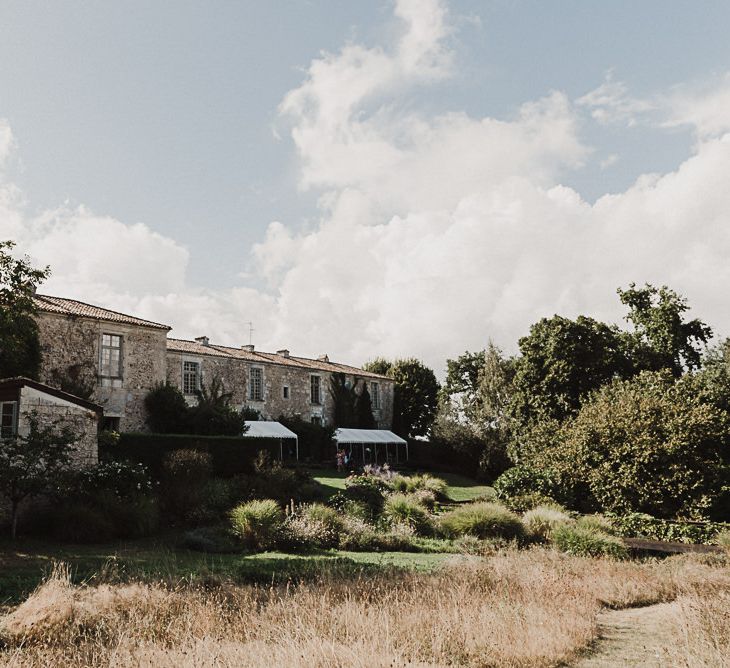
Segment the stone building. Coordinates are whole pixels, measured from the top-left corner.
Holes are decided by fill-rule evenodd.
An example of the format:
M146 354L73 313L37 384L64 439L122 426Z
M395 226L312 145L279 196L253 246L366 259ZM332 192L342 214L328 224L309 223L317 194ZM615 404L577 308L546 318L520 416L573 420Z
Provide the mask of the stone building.
M80 466L96 464L98 460L98 423L103 411L100 406L44 384L25 378L0 379L0 439L19 435L23 436L28 435L31 415L36 415L40 426L71 427L79 436L73 455L74 463Z
M144 396L157 384L167 381L179 387L190 403L194 402L202 383L208 384L216 377L220 378L226 390L233 394L232 403L237 409L247 406L256 410L266 419L275 419L282 415L300 417L305 420L325 424L333 424L333 407L329 390L332 373L343 373L349 384L361 389L367 382L377 427L390 429L393 416L393 380L347 365L331 362L326 355L314 359L292 356L287 349L272 353L257 351L251 345L235 348L211 344L205 336L192 341L168 338L170 327L74 300L38 295L35 300L43 358L41 376L43 382L102 405L104 412L104 427L122 431L145 430Z

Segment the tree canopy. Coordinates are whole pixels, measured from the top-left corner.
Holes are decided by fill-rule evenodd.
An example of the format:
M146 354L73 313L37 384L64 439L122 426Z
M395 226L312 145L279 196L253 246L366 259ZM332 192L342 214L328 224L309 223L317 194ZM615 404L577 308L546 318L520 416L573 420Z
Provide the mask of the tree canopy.
M33 267L28 257L18 259L11 253L16 244L11 241L0 241L0 377L24 376L37 379L41 360L41 354L37 324L33 316L36 311L33 297L36 289L50 274L50 268L37 269Z

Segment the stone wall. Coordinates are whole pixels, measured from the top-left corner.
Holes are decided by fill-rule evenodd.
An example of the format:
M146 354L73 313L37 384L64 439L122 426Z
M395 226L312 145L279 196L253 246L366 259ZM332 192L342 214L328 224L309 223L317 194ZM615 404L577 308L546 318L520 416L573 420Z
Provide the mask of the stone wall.
M331 373L265 361L257 362L224 356L181 353L175 350L167 353L167 379L182 391L182 367L184 361L199 362L203 382L208 385L216 375L220 377L226 390L232 393L232 405L238 409L247 406L258 411L264 419L276 420L280 416L298 416L307 421L319 416L325 424L332 424L335 409L329 392ZM392 426L393 382L386 379L365 379L369 382L378 382L380 387L381 409L374 412L378 427L388 429ZM263 372L263 401L253 401L248 398L248 384L251 366L261 368ZM314 374L320 377L321 404L311 404L311 378ZM289 388L288 397L284 398L284 386ZM354 376L348 375L347 380L354 382ZM191 404L195 399L191 396L186 397Z
M35 412L41 426L52 426L58 429L69 426L80 435L73 457L73 461L76 466L84 466L93 465L98 462L98 417L96 412L73 403L50 395L31 387L21 387L18 411L18 434L25 437L29 431L29 415Z
M52 386L60 387L59 377L75 374L81 381L93 387L92 395L85 397L103 407L105 417L119 417L121 431L136 431L145 429L144 396L157 384L166 379L166 331L161 329L103 321L83 317L44 313L40 313L37 317L43 359L40 381ZM118 381L104 385L99 375L101 337L103 333L122 336L122 378Z

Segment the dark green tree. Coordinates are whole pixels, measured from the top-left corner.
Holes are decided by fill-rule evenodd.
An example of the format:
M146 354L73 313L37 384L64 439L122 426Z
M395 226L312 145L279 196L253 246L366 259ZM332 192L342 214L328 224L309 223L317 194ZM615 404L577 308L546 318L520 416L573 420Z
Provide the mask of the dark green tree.
M355 411L355 396L351 387L348 386L345 373L336 372L331 374L329 392L333 402L333 420L335 428L357 428L357 421Z
M38 269L33 267L27 256L21 259L15 258L11 253L16 244L11 241L0 241L0 378L6 377L23 376L37 379L41 360L41 352L38 334L38 327L34 317L36 311L34 296L37 286L50 275L50 268Z
M243 412L237 410L231 405L232 393L226 390L225 386L220 376L215 375L207 386L201 379L200 389L197 393L198 403L188 409L189 421L192 433L204 435L223 435L234 436L241 435L248 429L245 424L246 418Z
M32 412L27 416L28 424L28 434L0 440L0 493L10 502L11 514L11 537L15 539L17 532L18 512L21 504L27 497L44 492L60 482L71 461L72 454L79 437L77 432L68 425L50 424L42 425L36 412Z
M153 433L167 434L172 433L182 434L190 432L190 428L188 414L189 408L181 391L169 382L157 384L145 397L144 404L146 411L146 421L148 426Z
M366 429L372 429L376 426L373 414L371 397L368 389L367 382L363 381L361 384L362 388L359 393L356 393L355 400L355 415L357 428Z
M439 384L433 371L415 358L401 359L390 362L381 358L364 364L365 370L386 375L395 381L394 396L394 409L393 430L403 437L428 435L438 409Z
M712 336L712 329L699 319L685 320L684 313L690 309L685 299L666 286L659 288L647 284L642 288L637 288L632 282L627 290L617 289L622 303L630 309L626 319L634 325L634 332L628 336L632 347L631 354L637 370L654 370L669 369L675 377L679 377L687 369L696 369L700 367L702 346L706 344Z
M544 318L531 327L529 335L519 340L520 356L516 361L510 411L519 427L523 428L536 421L547 419L562 420L576 412L587 395L615 377L624 377L631 374L631 363L627 356L625 338L617 328L584 316L571 320L557 315L550 318Z

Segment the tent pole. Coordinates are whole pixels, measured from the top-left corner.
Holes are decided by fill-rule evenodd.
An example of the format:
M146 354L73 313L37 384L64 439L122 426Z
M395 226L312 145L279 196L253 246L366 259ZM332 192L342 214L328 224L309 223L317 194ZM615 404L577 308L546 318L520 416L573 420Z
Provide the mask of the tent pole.
M409 453L408 449L409 447L407 439L406 441L406 461L410 460L409 459Z
M297 463L299 460L299 456L298 439L298 435L295 440L296 446L296 455Z
M280 438L280 461L283 462L283 438Z

